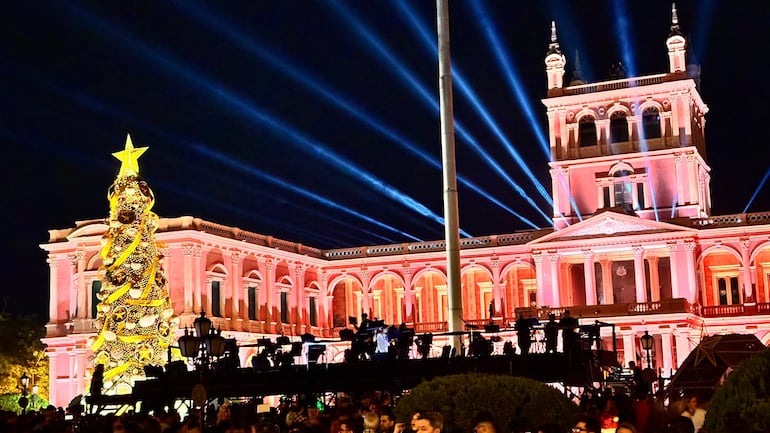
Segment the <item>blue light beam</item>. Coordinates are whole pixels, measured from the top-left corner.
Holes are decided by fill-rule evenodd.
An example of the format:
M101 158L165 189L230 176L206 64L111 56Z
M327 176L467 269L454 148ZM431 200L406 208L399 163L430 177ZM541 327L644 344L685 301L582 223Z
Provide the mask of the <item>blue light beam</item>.
M351 15L350 11L340 6L335 2L330 2L351 27L364 39L369 46L375 49L382 57L398 74L421 99L433 109L438 112L440 108L435 96L419 83L417 79L406 69L384 45L365 28L361 25L357 18ZM465 128L461 122L455 121L455 130L494 170L498 174L529 204L551 224L551 219L532 199L528 193L511 179L503 168L485 151ZM538 190L542 195L545 190L541 184ZM549 194L545 193L547 200L551 199Z
M202 10L201 5L194 9L189 2L176 2L175 4L191 14L210 28L224 34L247 51L265 61L275 68L283 72L310 90L319 95L338 108L376 130L409 152L436 169L441 170L441 163L431 155L411 142L394 130L373 118L359 106L337 92L330 91L331 86L327 85L320 80L311 78L309 74L267 49L235 30L233 25L215 18L213 13L209 10ZM511 214L526 224L536 229L540 228L527 218L516 212L471 181L458 174L458 181L465 186Z
M187 149L191 148L191 142L145 121L135 116L92 96L45 81L44 83L51 91L60 94L89 109L102 114L106 114L121 120L127 120L132 124L138 125L143 129L147 130L162 138L165 143L173 144L180 149ZM198 194L193 194L188 191L166 183L161 183L160 186L177 194L181 194L196 201L227 210L284 228L288 231L298 233L306 233L307 236L320 240L324 239L330 244L338 243L340 239L334 239L326 237L321 237L316 233L308 231L296 225L287 226L282 219L277 219L256 215L252 212L227 204L223 202L205 198ZM359 227L340 222L334 218L317 212L317 209L309 209L291 201L286 201L287 205L299 209L308 214L313 213L320 217L345 226L348 231L352 229L389 243L397 242L392 239ZM233 182L232 178L223 178L215 172L208 171L203 169L207 176L217 179L219 183L226 182L238 188L254 192L248 185ZM257 194L267 195L258 190ZM194 170L201 171L199 166Z
M626 72L628 77L637 77L636 70L635 60L633 56L634 51L631 42L630 36L632 31L628 18L624 0L614 0L612 3L612 9L616 26L616 35L620 44L621 54Z
M758 195L761 190L767 182L770 177L770 166L764 176L755 190L750 199L743 210L743 213L747 213L749 208Z
M249 118L286 134L297 140L302 142L303 146L298 146L318 157L324 157L336 167L346 173L360 176L370 187L379 192L426 217L431 219L443 226L445 220L420 203L364 170L326 147L309 140L292 128L246 102L221 86L194 73L190 70L171 60L171 56L164 55L142 43L135 41L127 35L83 10L77 9L78 14L91 24L101 29L103 34L108 34L119 39L137 51L170 69L179 76L210 92L213 96L229 105L237 108ZM397 230L400 234L417 240L417 238L404 232ZM473 237L462 229L459 233L466 237ZM298 144L291 141L286 141L291 144ZM393 228L384 224L380 223L387 227Z
M349 214L375 225L419 242L422 242L422 240L410 234L395 228L349 208L302 188L296 186L276 177L242 163L219 152L217 152L199 144L194 144L191 148L197 152L231 167L287 189L299 195L315 201L333 209Z

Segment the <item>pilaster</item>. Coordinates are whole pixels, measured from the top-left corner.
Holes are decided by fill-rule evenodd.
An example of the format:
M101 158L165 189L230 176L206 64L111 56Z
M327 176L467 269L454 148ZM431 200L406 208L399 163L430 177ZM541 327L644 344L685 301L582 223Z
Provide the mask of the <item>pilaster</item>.
M636 303L644 303L648 301L647 296L645 280L644 253L644 248L639 245L632 246L632 250L634 257L634 268L635 276L636 298Z
M595 279L594 261L593 263L594 254L590 249L582 250L584 268L585 290L585 300L586 305L596 305L597 301Z

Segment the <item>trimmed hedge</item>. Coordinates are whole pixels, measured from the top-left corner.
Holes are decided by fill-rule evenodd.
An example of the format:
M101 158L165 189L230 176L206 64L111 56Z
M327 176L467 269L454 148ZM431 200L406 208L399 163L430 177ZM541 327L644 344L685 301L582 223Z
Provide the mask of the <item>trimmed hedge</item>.
M534 430L538 426L547 423L555 423L566 429L573 426L580 413L578 406L559 391L547 385L527 378L502 375L488 375L471 373L441 377L424 382L399 399L395 409L395 413L399 421L407 422L416 410L440 411L444 417L444 433L471 432L477 415L483 412L490 412L497 426L499 433Z

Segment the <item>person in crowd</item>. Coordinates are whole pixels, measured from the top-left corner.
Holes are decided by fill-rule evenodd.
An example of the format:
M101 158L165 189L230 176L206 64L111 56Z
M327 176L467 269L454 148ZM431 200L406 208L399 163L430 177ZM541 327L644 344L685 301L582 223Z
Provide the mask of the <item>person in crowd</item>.
M374 412L369 412L364 415L363 420L363 433L378 433L380 426L379 416Z
M396 424L395 416L390 408L385 408L380 411L379 420L379 433L394 433Z
M418 418L415 423L415 433L440 433L443 428L443 415L439 412L428 412L420 413Z
M573 433L600 433L601 427L598 419L586 415L582 415L584 416L579 417L571 431Z
M638 366L634 360L628 362L628 367L630 371L631 371L633 375L633 379L635 386L638 386L643 382L642 377L642 371L641 367Z
M338 433L359 433L359 432L355 430L354 425L350 420L346 420L344 421L339 423L338 428Z
M692 396L687 400L687 404L685 409L680 415L690 419L693 425L695 433L698 433L702 428L703 424L705 420L706 412L703 408L699 407L700 403L697 396Z
M575 330L578 326L578 320L572 316L570 310L565 310L559 322L559 327L562 331L562 350L566 353L571 353L575 344L577 335Z
M654 403L650 394L645 387L635 389L634 402L635 423L638 433L647 433L650 426L650 419L653 415L654 407Z
M620 423L619 423L615 431L615 433L637 433L637 429L636 428L633 424L626 422L622 422Z
M553 312L548 315L548 322L546 322L544 329L545 337L546 353L556 353L557 351L559 324L556 321L556 316Z
M514 328L517 334L517 342L521 355L526 356L529 352L531 344L532 323L531 323L530 319L526 318L523 313L520 313L518 318L514 324Z
M415 433L417 430L417 420L419 420L421 416L421 414L425 412L426 411L420 410L416 410L411 416L409 428L410 428L410 432Z
M491 412L487 411L482 411L476 415L473 421L474 423L473 433L497 433L498 429L495 423L494 418Z
M602 410L599 415L599 419L602 431L613 431L617 428L619 419L619 413L617 405L614 396L610 396L604 401L604 406Z

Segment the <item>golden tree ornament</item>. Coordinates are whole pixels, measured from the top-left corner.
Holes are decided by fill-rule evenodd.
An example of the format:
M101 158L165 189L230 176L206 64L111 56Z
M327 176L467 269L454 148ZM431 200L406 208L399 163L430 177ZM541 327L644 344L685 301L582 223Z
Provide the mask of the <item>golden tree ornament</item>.
M124 150L112 154L122 163L119 172L108 192L110 211L108 229L103 237L101 255L103 263L99 273L102 287L98 295L100 302L97 309L96 325L99 332L91 346L94 355L94 365L104 364L101 392L106 395L130 393L135 380L144 378L144 366L149 365L159 366L165 364L168 348L173 342L178 328L179 320L174 314L160 262L162 257L159 253L155 236L158 218L152 211L154 195L148 184L139 174L138 158L146 151L148 147L134 148L129 135Z

